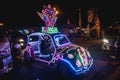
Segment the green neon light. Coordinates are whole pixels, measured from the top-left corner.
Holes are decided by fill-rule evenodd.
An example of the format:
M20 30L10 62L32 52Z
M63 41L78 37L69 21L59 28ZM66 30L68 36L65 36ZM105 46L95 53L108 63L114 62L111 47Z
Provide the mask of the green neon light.
M57 27L51 27L45 28L47 27L42 27L42 32L51 33L58 33L58 31Z

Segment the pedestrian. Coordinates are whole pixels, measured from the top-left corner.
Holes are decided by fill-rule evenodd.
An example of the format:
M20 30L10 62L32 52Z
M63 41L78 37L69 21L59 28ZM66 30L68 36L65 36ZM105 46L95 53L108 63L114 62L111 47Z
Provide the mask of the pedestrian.
M115 49L115 54L116 58L120 61L120 33L114 45Z
M19 67L21 63L21 55L20 57L21 53L21 47L19 43L15 42L15 44L13 44L12 51L13 63L14 67Z
M77 33L79 39L81 37L81 33L80 28Z
M33 49L31 45L29 44L28 44L24 51L24 60L26 64L30 64L30 63L34 62L35 58L34 50Z

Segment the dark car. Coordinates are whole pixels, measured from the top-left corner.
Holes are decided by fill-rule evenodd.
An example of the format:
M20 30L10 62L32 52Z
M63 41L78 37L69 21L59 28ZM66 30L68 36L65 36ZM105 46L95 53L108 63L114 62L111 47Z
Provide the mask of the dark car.
M117 39L117 38L119 34L119 29L111 27L105 30L105 37L103 39L102 50L110 50L114 51L114 44Z

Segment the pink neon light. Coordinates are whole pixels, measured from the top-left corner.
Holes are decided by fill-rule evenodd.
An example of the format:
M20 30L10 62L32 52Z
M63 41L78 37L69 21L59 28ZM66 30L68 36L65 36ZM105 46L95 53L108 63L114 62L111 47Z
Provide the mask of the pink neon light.
M44 7L41 12L43 13L41 13L37 11L37 13L42 20L44 21L47 28L50 27L54 27L55 24L57 19L56 11L54 10L53 9L49 3L48 6L44 6Z

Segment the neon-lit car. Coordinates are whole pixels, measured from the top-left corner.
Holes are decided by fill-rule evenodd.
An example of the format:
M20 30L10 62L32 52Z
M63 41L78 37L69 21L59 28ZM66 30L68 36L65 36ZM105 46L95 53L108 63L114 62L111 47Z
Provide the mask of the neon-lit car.
M76 45L71 43L67 36L65 34L59 33L52 33L54 34L44 33L37 32L35 33L31 33L28 37L29 40L28 43L29 44L33 47L36 58L37 56L36 60L50 64L53 63L64 63L67 65L61 65L60 67L64 66L62 67L66 68L64 67L67 66L67 70L68 69L76 74L79 73L83 73L89 70L89 69L92 65L93 64L93 60L88 50L84 48L81 46ZM41 47L43 47L42 43L42 39L44 42L44 38L47 37L48 39L45 43L47 46L43 48ZM45 49L44 51L42 50Z
M12 71L13 65L13 64L11 52L10 43L8 34L5 32L7 31L1 28L0 29L0 75L1 75L10 71L11 69Z

